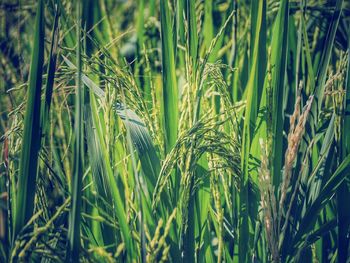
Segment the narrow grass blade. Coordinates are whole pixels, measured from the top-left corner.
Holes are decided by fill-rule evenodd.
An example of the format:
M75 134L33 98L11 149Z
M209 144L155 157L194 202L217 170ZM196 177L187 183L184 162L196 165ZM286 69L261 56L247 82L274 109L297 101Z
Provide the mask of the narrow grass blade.
M162 61L163 96L164 120L165 133L166 137L166 152L170 152L176 141L177 136L178 118L178 93L176 76L174 54L173 36L172 31L172 26L169 7L169 4L167 0L161 0L160 3L161 25Z
M74 132L73 155L73 170L71 186L72 195L71 206L69 217L68 240L67 260L71 262L79 262L80 246L80 230L81 214L82 186L84 145L83 120L83 106L84 86L82 82L81 47L81 2L77 1L77 16L78 20L77 27L77 46L76 51L77 65L76 84L75 107Z
M13 241L24 226L32 216L34 208L34 200L36 185L36 180L38 169L38 157L41 143L40 124L41 93L43 66L44 62L44 5L42 0L37 3L36 21L35 24L35 31L32 56L30 69L26 111L25 115L22 146L19 173L16 204L16 209L13 214L14 218L14 232L12 238Z
M187 11L188 33L189 48L191 63L192 80L192 84L196 83L197 66L198 56L198 43L197 22L195 5L196 1L188 0L187 0L186 11Z
M256 118L257 120L258 108L259 105L258 98L262 96L257 93L255 88L257 83L259 66L258 65L259 51L263 49L260 36L261 32L261 27L264 23L265 17L264 11L266 10L266 1L259 1L256 12L257 16L251 19L256 19L256 25L254 37L252 63L251 70L246 88L247 92L247 103L245 113L242 144L241 161L242 178L241 181L239 199L240 197L240 211L239 234L239 263L248 262L250 257L250 252L249 241L250 237L248 212L249 204L249 197L248 190L249 174L248 169L251 144L253 140Z
M273 90L272 110L275 114L272 120L272 139L273 137L272 146L272 162L273 164L271 168L273 183L276 189L279 187L281 179L281 173L283 158L283 132L284 116L283 99L285 92L285 85L284 85L286 70L287 56L289 13L289 1L286 0L281 1L277 17L273 29L273 35L271 45L271 76L272 78L271 83Z
M51 42L48 65L47 76L45 91L45 99L42 106L42 119L41 123L42 129L42 133L45 137L48 127L47 122L48 121L51 104L53 89L55 75L57 55L58 50L59 30L58 24L59 18L59 11L56 7L56 10L52 32Z
M176 11L176 22L177 38L176 38L178 43L175 43L185 47L185 33L184 20L185 0L179 0L178 2L177 0ZM179 58L177 64L177 68L184 68L185 66L185 58L184 51L180 49L175 53L177 54ZM176 60L176 55L175 57L175 62Z
M208 49L210 46L211 42L214 37L214 33L213 16L213 1L211 0L205 0L204 3L204 18L203 31L205 32L204 36L204 40L206 48Z

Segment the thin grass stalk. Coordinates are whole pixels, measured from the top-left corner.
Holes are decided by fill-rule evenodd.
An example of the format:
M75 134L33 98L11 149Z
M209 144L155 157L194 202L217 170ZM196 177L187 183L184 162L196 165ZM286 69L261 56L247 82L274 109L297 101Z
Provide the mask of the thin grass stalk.
M73 156L73 166L71 188L72 194L71 192L72 197L71 208L69 216L67 261L72 262L78 262L80 253L80 238L81 207L82 187L84 143L83 140L83 101L84 87L82 81L81 43L81 2L77 0L77 24L76 31L77 37L76 60L77 67L76 80L75 110L74 129Z
M247 103L246 107L243 132L241 158L241 168L243 177L240 184L240 192L239 197L240 207L239 218L240 216L239 229L239 262L242 263L247 262L250 257L249 239L250 239L249 229L248 208L249 205L248 184L249 179L248 166L251 144L253 140L254 129L258 111L258 95L254 89L256 81L258 68L259 44L261 28L263 17L263 11L267 1L259 1L256 21L256 30L252 60L252 66L248 83L246 88L247 92Z
M185 5L185 0L178 0L176 4L176 22L177 38L177 42L176 44L183 47L185 46L185 32L184 19L185 13L184 15ZM180 49L176 52L178 54L178 58L177 69L183 69L185 65L185 60L184 51Z
M197 22L195 4L196 1L187 0L186 7L187 14L188 32L188 41L190 60L191 65L190 66L191 83L192 85L196 85L197 68L198 54L198 39L197 26Z
M60 17L59 10L57 4L55 4L55 9L56 7L55 13L54 22L52 30L51 43L49 57L48 56L49 61L49 65L47 71L47 77L45 89L45 98L42 104L42 115L41 113L42 118L41 123L42 131L42 135L45 136L48 131L48 127L47 123L49 118L49 114L51 105L52 97L54 82L56 67L56 63L58 50L59 32L59 25L58 27L59 19L59 15Z

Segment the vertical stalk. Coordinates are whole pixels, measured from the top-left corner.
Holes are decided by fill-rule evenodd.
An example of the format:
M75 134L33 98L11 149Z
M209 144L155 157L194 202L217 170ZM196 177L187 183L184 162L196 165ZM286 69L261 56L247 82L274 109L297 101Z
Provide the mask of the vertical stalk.
M41 141L40 123L41 119L41 98L42 76L44 60L44 8L43 1L39 0L37 7L33 48L29 78L29 84L27 94L27 102L24 123L23 137L19 170L18 184L16 200L16 208L13 212L14 222L12 241L14 241L16 237L31 217L34 210L34 201L36 185L36 180L38 169L38 159Z
M168 0L160 0L161 26L162 60L163 97L164 121L166 140L165 146L166 152L170 152L175 143L177 138L178 116L178 93L176 77L176 73L174 55L174 50L172 30L171 31L172 25L170 15L169 5Z
M75 110L74 128L73 159L72 188L72 193L71 208L69 216L68 241L68 245L67 258L69 262L79 262L80 240L80 232L81 210L81 196L83 169L83 97L82 73L81 52L81 2L77 0L77 26L76 30L77 36L76 61L77 66L76 83Z

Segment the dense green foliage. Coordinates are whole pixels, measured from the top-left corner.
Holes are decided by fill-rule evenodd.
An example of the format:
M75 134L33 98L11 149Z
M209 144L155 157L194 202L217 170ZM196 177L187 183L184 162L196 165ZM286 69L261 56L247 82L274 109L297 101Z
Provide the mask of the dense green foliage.
M2 152L0 162L0 262L321 262L348 262L350 253L350 3L342 0L157 0L57 0L19 1L3 0L0 5L0 144Z

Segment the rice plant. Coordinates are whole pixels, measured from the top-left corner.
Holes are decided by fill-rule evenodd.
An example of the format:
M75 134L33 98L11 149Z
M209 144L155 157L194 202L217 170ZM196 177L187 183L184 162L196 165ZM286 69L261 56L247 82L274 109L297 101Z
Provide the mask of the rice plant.
M100 0L51 0L23 1L2 0L0 4L0 113L0 262L262 262L350 262L350 2L343 0Z

